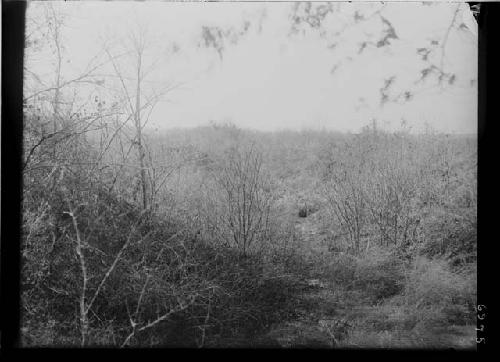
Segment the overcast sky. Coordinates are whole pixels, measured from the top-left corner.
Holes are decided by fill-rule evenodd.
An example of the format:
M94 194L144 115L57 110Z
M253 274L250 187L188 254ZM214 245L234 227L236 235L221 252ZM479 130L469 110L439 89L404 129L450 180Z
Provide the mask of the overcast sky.
M365 15L372 13L381 4L373 3L340 3L333 14L326 16L321 28L327 36L321 36L320 31L303 26L304 33L291 34L293 4L287 2L223 3L111 2L67 2L56 4L69 18L64 34L65 55L69 61L65 63L65 75L68 79L101 50L105 40L114 48L119 38L124 43L128 32L139 24L147 29L151 45L145 63L158 62L144 84L153 86L170 82L183 83L153 110L148 127L161 129L175 127L189 127L206 124L210 121L230 121L239 126L263 130L317 128L325 128L346 131L357 131L374 117L388 128L398 127L403 117L415 130L423 129L426 123L441 131L457 133L477 133L477 31L466 4L449 3L426 5L419 3L388 3L381 14L395 29L398 39L390 39L390 45L384 47L368 46L358 55L360 44L364 41L376 42L383 35L384 25L380 17L350 25L355 11ZM431 39L447 39L443 64L446 71L455 74L453 85L444 88L437 86L435 78L416 84L422 70L428 65L415 50L429 46ZM213 48L200 46L203 26L216 26L240 35L235 45L227 41L221 55ZM385 79L396 76L390 94L411 90L413 100L406 102L388 102L382 107L380 103L380 92ZM48 55L31 66L35 69L49 69ZM440 49L436 47L434 62L440 64ZM123 69L133 75L133 68L123 63ZM31 6L28 11L36 16L36 6ZM344 28L344 32L336 38L333 33ZM455 24L447 33L455 14ZM245 20L250 25L245 33Z

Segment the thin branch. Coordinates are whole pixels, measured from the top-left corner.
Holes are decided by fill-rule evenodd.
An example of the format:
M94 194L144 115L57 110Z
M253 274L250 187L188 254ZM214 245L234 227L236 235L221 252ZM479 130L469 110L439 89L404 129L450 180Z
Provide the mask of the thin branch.
M93 296L87 306L86 311L88 311L92 306L99 294L106 281L114 270L116 266L120 260L122 255L129 245L136 230L139 225L142 221L142 217L147 210L143 210L137 221L133 227L127 238L126 242L125 242L120 250L117 254L112 264L102 279ZM150 235L151 231L144 236L140 239L143 240Z

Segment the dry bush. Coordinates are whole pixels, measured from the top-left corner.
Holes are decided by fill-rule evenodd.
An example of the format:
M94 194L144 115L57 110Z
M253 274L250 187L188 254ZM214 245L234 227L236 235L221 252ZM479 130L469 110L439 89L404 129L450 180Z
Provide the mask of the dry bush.
M338 286L344 286L348 288L352 287L354 281L354 277L356 272L358 261L355 257L346 253L338 253L330 257L328 265L325 267L324 272L325 273L324 277L335 282Z
M348 235L349 243L349 251L356 254L360 252L362 247L361 243L362 235L366 222L367 211L363 185L361 178L363 170L361 150L354 145L346 144L344 147L345 153L332 155L332 159L327 166L324 185L326 198L329 204L329 209L340 225Z
M378 235L378 243L382 245L405 245L412 242L419 222L417 196L418 170L411 155L414 150L414 142L405 135L383 133L375 128L366 130L352 138L346 139L344 143L338 144L330 151L329 161L326 161L325 182L325 194L330 205L330 209L340 224L347 232L351 244L350 251L357 254L370 248L374 238L367 238L366 234L376 228Z
M217 286L211 296L209 303L201 307L196 305L178 318L184 333L193 328L198 330L195 340L197 344L209 347L225 346L248 345L250 339L260 335L272 324L290 317L293 312L294 295L298 286L284 275L266 271L267 264L260 255L242 255L239 250L231 248L214 248L212 243L201 241L193 250L192 254L199 266L198 271L204 278ZM183 345L193 343L193 339L185 338ZM178 345L179 339L174 337L170 345ZM204 328L202 333L204 342L200 341L200 327ZM210 312L206 313L208 305Z
M447 260L450 265L454 267L463 267L477 262L477 227L476 223L469 223L458 215L452 215L439 213L432 218L431 217L426 225L426 240L419 249L419 253L424 256L431 258L439 258Z
M433 260L422 258L418 258L415 262L413 268L410 272L406 282L405 289L403 296L406 305L410 305L419 310L424 314L425 308L429 308L439 311L439 317L452 323L461 323L472 322L474 313L474 307L476 303L476 278L473 272L464 275L452 272L446 261L437 259Z
M114 322L105 328L115 328L117 344L123 343L127 332L133 335L155 325L154 320L184 309L196 298L211 287L190 270L189 255L183 246L179 227L159 220L151 212L141 210L111 193L99 182L82 178L76 165L60 173L53 191L44 193L37 192L38 185L32 181L25 190L23 253L22 294L24 311L23 320L28 329L26 335L37 330L37 326L46 322L45 318L39 318L40 312L47 318L57 321L54 343L79 344L83 345L108 343L100 337L93 335L94 331L99 332L98 324ZM29 342L35 344L44 343L40 335ZM129 310L128 303L134 307L134 313Z
M291 307L286 307L293 299L293 284L282 275L264 273L265 260L257 255L242 255L239 249L216 248L210 240L193 240L194 235L179 224L165 221L154 213L142 211L137 207L96 186L90 189L76 179L66 175L49 199L38 209L25 213L26 236L23 250L26 257L23 270L24 340L25 345L124 345L215 346L234 337L259 333L272 323L291 313ZM50 244L46 239L52 231L57 237L50 248L39 249ZM56 321L52 329L43 329L51 320Z
M361 133L330 144L321 160L323 167L324 194L333 217L331 225L341 225L336 234L346 234L349 244L348 251L357 255L366 251L374 244L390 247L396 247L404 254L413 258L424 239L425 225L429 224L429 218L434 210L439 209L448 216L454 214L462 223L475 224L476 200L475 181L477 177L474 165L474 147L468 143L469 139L451 138L440 135L427 135L413 136L405 130L392 134L374 128L365 128Z
M396 246L404 248L413 243L418 242L418 231L420 220L420 216L418 202L416 196L418 177L414 170L405 169L398 165L387 162L384 166L379 166L378 171L373 175L371 187L367 199L370 206L371 219L377 227L381 245L390 246Z
M290 259L290 247L286 247L286 231L278 224L270 225L271 200L269 187L262 169L262 156L255 150L241 150L241 154L229 157L223 165L217 197L223 196L226 222L231 221L234 227L225 230L235 243L229 248L221 248L217 240L195 232L200 223L191 207L196 203L174 204L174 211L165 222L165 213L155 209L141 210L133 200L131 189L133 180L121 164L114 165L111 159L96 157L95 143L82 144L75 134L72 152L66 152L65 164L54 164L53 168L31 168L26 170L23 252L23 344L28 345L113 345L118 346L143 345L199 346L224 344L232 338L259 333L270 324L291 313L290 305L295 285L285 274L265 269L265 255L250 255L249 251L270 242L272 232L277 242L268 254L280 256L280 264ZM234 219L228 210L241 210L242 219ZM61 155L70 144L59 143ZM117 152L118 144L112 144L111 151ZM49 191L42 183L52 184ZM210 209L210 215L219 209Z
M204 215L206 222L206 228L210 230L213 237L218 239L228 246L237 248L244 255L249 252L261 249L264 241L268 240L269 224L269 219L273 202L268 181L262 167L263 161L261 153L252 146L242 148L233 148L228 151L225 157L211 172L212 180L212 188L206 196L204 211Z
M348 253L340 253L334 254L330 257L327 265L323 271L322 276L334 283L336 289L342 290L348 294L354 293L370 304L392 297L402 291L404 287L404 264L395 254L380 248L373 248L362 256L354 256Z
M380 250L374 249L358 260L357 268L354 274L353 288L361 290L373 301L377 301L394 296L401 292L404 286L404 266L400 259L396 257L392 253Z

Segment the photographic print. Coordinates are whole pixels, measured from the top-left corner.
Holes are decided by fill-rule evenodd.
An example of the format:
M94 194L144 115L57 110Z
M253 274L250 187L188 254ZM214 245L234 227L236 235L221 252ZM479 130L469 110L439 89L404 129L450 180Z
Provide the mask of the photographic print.
M477 269L478 16L481 6L462 2L332 2L28 1L26 15L23 97L22 209L20 338L22 347L114 347L392 349L476 349Z

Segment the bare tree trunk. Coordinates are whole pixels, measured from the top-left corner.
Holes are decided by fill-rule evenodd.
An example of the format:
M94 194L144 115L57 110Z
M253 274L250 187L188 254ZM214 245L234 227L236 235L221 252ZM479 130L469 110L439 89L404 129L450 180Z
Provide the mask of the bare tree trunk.
M82 275L82 287L79 300L80 323L81 341L81 346L83 347L87 344L88 328L89 330L88 311L86 301L87 287L89 279L86 260L83 250L84 248L84 244L82 238L81 238L77 221L74 211L69 202L68 201L69 212L66 213L71 217L76 236L76 245L75 249L80 263L80 267Z
M61 71L62 57L60 39L60 27L59 20L52 5L50 7L51 14L50 14L53 25L53 39L54 45L56 49L57 58L56 79L55 90L53 102L53 134L57 133L58 128L59 112L60 97L61 79ZM52 150L53 159L55 160L56 156L56 147L54 146Z
M140 166L140 170L142 189L142 193L143 209L147 209L148 205L147 186L147 182L145 166L145 153L144 148L142 144L141 123L141 117L140 113L141 109L141 74L142 52L140 49L137 53L138 58L137 73L137 84L136 99L135 120L138 154Z

